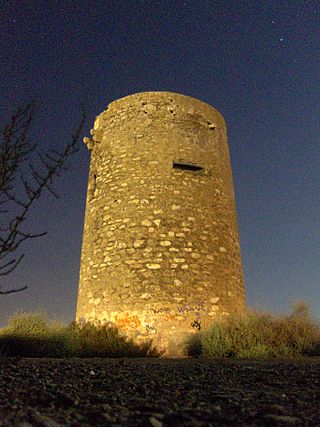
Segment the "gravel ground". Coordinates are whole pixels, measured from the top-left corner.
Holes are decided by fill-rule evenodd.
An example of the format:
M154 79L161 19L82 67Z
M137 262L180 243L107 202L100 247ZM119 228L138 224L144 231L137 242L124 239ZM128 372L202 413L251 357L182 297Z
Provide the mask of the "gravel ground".
M320 426L320 358L300 361L252 361L169 359L4 359L0 359L0 426L21 427L41 426L46 427L74 426L221 426Z

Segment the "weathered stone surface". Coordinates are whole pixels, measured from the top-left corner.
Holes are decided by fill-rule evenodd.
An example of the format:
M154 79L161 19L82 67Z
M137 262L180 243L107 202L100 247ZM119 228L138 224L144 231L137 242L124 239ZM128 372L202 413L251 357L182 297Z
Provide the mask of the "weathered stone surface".
M110 322L139 341L152 336L155 345L166 348L169 355L180 355L182 338L197 331L192 325L197 321L203 329L219 317L242 310L245 304L233 185L224 119L218 111L206 104L190 97L168 92L144 92L113 101L97 118L94 125L92 142L85 140L91 151L91 160L81 261L80 280L76 317Z

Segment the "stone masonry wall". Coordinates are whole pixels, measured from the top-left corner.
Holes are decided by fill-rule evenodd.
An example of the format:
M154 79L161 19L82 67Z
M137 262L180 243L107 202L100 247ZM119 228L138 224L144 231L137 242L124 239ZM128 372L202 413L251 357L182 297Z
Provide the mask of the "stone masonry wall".
M182 355L182 341L191 334L210 325L215 318L243 310L245 302L233 185L224 119L214 108L198 100L183 95L167 92L144 92L113 101L96 119L91 138L84 138L91 153L91 159L81 260L80 279L76 318L113 323L129 336L134 337L137 342L152 338L157 346L165 348L167 355Z

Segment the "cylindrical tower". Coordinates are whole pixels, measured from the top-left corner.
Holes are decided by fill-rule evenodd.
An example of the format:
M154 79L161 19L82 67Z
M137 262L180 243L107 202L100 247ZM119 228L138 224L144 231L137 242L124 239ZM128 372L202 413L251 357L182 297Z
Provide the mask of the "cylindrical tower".
M205 328L217 317L244 310L245 300L233 185L225 123L220 113L209 105L191 97L169 92L142 92L113 101L95 120L92 138L84 138L91 153L91 159L81 260L80 279L76 318L94 321L110 322L138 342L153 338L155 345L166 349L166 355L182 355L183 342L188 335Z

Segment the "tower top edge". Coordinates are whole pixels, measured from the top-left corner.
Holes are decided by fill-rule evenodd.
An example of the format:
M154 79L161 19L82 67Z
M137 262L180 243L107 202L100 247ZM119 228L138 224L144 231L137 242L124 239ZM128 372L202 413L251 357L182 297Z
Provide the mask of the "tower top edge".
M157 100L166 99L170 102L183 102L187 104L194 105L195 107L213 112L220 117L223 122L225 121L223 115L216 108L209 104L203 101L193 97L179 93L167 91L147 91L143 92L139 92L124 96L109 103L104 111L116 109L126 104L146 101L152 102L152 100Z

